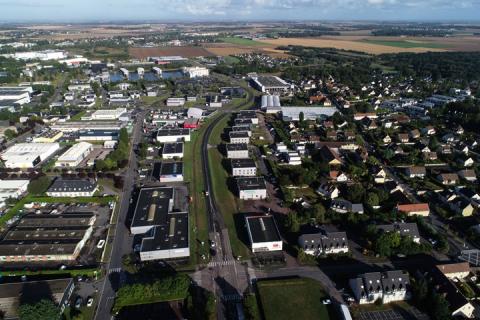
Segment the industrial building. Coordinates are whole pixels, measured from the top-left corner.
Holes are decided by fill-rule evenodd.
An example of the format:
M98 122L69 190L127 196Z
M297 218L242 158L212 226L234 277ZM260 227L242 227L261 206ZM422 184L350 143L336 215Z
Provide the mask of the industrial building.
M125 108L117 108L115 109L105 109L97 110L91 114L90 118L92 119L90 120L114 120L119 119L122 115L127 113L127 109ZM89 120L91 119L87 119L85 120Z
M36 143L52 143L57 141L63 136L63 132L56 130L50 130L42 133L36 137L33 138L33 142Z
M280 98L278 95L263 95L261 99L261 110L265 111L269 110L274 109L278 110L279 113L281 105Z
M93 149L93 145L89 143L85 142L81 142L74 145L59 157L56 162L55 166L60 167L76 167L91 153Z
M7 102L10 104L16 104L21 105L29 103L31 102L30 96L33 91L33 87L0 87L0 101Z
M158 142L164 143L181 142L186 141L190 141L190 129L161 129L159 130L158 130L156 138Z
M107 130L82 130L78 132L78 137L75 141L117 141L119 137L119 131Z
M278 251L281 251L283 247L283 243L277 226L274 217L271 215L246 215L245 218L249 240L251 245L251 249L253 253Z
M266 185L265 181L263 177L241 177L236 179L236 183L237 187L238 197L243 200L254 200L265 199L267 196L267 192Z
M162 158L165 159L183 158L184 152L184 144L180 142L176 142L172 143L166 143L163 145L162 152Z
M317 119L330 117L339 110L334 107L303 107L305 106L298 107L295 106L291 107L280 107L283 119L283 121L300 121L300 113L303 113L304 120L317 120Z
M65 51L53 50L46 50L42 51L34 51L20 52L16 52L12 54L4 54L1 56L12 58L18 60L40 60L44 61L51 60L59 60L64 59L67 57L67 53Z
M64 279L44 280L8 283L4 283L0 284L0 310L2 310L4 319L18 319L19 317L18 310L22 299L30 301L39 301L43 299L52 299L59 308L59 315L62 314L68 304L75 287L74 282L72 278L66 278Z
M95 183L88 180L78 180L80 179L72 180L65 180L58 177L48 189L46 193L48 196L55 197L92 197L97 190L98 186L96 182Z
M60 131L64 132L77 132L83 130L95 130L114 131L118 131L126 125L126 122L116 121L72 121L68 122L58 122L52 125L51 129Z
M133 235L144 235L139 250L141 260L144 261L161 259L184 258L190 255L189 243L188 212L178 212L174 210L175 189L168 187L156 187L152 188L142 188L139 194L130 230Z
M60 145L57 143L19 143L12 146L2 153L1 157L5 164L6 168L32 168L41 162L47 159L60 149Z
M250 141L250 137L247 131L230 131L229 133L229 137L230 143L238 144L243 143L249 143Z
M21 196L26 193L29 182L29 180L0 180L0 208L4 208L6 204L5 205L5 201L10 198L17 199Z
M28 214L22 217L15 227L9 229L0 242L0 262L26 262L70 261L76 260L85 244L91 236L96 218L94 214L90 212L83 212L81 213L51 214Z
M251 79L251 85L255 88L263 93L274 94L289 94L294 89L293 85L288 83L284 80L276 76L258 76Z
M249 158L244 158L246 159L232 159L230 160L231 172L232 176L236 177L237 176L256 176L257 172L257 170L256 165L254 160Z
M166 106L171 107L177 107L184 106L185 102L186 102L185 98L181 98L171 97L166 100Z
M184 67L182 70L184 74L190 78L205 77L209 76L209 69L202 67L194 66L196 67Z
M227 158L232 159L242 159L247 158L249 157L248 146L246 143L234 144L231 143L226 145L227 157Z
M159 163L155 164L157 168L154 167L154 171L153 175L162 183L177 182L182 182L184 178L183 175L183 162L162 162L161 164Z

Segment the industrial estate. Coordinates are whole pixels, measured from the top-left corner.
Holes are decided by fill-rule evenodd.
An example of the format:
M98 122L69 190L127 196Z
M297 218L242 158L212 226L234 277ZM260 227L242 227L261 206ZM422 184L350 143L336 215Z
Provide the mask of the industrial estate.
M0 25L0 319L254 319L345 319L374 320L480 318L480 189L477 179L480 173L480 54L474 46L458 49L450 42L467 37L478 45L478 25L347 23L271 23L206 24L84 25L54 26ZM390 48L404 44L402 52L376 52L310 44L314 41L336 41L346 34L360 34L368 29L369 37L350 41Z

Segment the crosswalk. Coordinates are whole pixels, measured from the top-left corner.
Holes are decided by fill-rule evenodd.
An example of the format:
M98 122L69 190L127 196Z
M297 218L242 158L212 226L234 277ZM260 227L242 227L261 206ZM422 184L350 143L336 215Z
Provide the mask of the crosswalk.
M225 261L213 261L209 263L208 262L208 267L214 267L230 265L233 265L237 262L234 260L229 260Z
M241 301L243 299L241 295L237 294L229 294L221 296L221 299L224 301Z
M116 273L120 273L122 271L121 267L117 267L119 268L113 268L109 269L108 274Z

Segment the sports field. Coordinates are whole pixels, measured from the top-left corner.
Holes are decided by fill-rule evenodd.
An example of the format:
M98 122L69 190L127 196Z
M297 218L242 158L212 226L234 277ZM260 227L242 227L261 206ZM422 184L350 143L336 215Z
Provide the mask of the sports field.
M312 279L302 278L293 278L295 279L273 280L258 281L257 284L258 291L265 320L284 320L299 319L306 320L313 319L329 320L330 318L327 306L321 302L327 297L320 283Z

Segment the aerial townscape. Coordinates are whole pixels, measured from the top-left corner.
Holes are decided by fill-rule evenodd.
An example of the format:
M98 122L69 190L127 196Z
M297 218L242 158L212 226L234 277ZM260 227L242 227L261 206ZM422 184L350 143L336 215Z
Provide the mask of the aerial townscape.
M469 12L480 12L480 5L470 0L458 6L437 1L413 1L407 6L395 1L359 1L378 14L376 21L358 7L359 17L316 20L307 11L337 10L322 1L251 1L219 1L218 8L209 1L172 1L190 17L177 21L172 10L154 21L147 6L140 11L149 18L137 18L138 8L119 0L118 7L132 12L132 19L101 3L95 13L95 5L52 1L0 3L6 15L0 24L0 319L41 320L181 319L296 320L411 320L480 319L480 61L480 24ZM427 22L408 20L413 8L431 15ZM258 18L270 10L279 14L266 21ZM400 20L391 17L388 4L399 10ZM227 16L237 11L246 18L232 21ZM302 9L311 20L299 19L293 14ZM79 20L88 11L92 19ZM442 7L429 12L429 4Z

